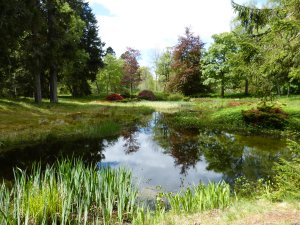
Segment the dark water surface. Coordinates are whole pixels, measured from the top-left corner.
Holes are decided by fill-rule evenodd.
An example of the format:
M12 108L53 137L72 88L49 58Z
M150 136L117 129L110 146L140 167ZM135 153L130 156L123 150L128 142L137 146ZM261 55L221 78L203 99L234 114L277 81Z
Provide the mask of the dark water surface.
M236 177L243 176L252 179L267 177L272 173L271 168L274 162L286 152L286 144L285 140L259 136L245 136L219 131L204 131L175 129L163 119L165 115L156 112L149 118L148 122L130 127L121 136L108 139L76 140L66 140L53 143L49 142L34 146L14 150L0 154L0 176L6 179L12 179L12 168L16 166L23 168L30 167L34 161L40 161L44 164L51 164L59 157L81 157L84 161L95 163L99 166L109 166L115 168L122 166L131 169L141 188L153 189L157 186L161 186L165 191L177 191L182 187L201 182L217 181L224 180L231 183Z

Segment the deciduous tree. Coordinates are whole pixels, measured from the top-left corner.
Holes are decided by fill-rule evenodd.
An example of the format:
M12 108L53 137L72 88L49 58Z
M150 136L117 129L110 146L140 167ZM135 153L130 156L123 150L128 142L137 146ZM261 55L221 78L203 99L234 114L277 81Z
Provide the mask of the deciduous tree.
M173 61L171 67L174 72L174 76L169 83L169 89L174 92L181 92L186 95L192 95L200 92L204 92L205 88L201 81L201 77L202 77L200 61L202 56L203 44L199 36L195 36L190 30L189 28L186 28L184 36L180 36L178 40L178 44L174 47L173 56Z

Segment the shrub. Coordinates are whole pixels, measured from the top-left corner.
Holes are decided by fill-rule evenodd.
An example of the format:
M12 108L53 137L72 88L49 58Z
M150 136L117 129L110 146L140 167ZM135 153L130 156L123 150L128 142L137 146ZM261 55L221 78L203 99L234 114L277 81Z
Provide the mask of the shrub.
M256 109L253 109L242 111L243 118L246 123L261 127L268 128L282 129L285 125L286 125L287 121L288 114L283 111L279 105L275 104L270 104L262 103L264 104L259 104Z
M176 94L171 94L168 96L168 100L171 101L181 101L185 99L185 96L179 93L174 93Z
M141 99L153 101L157 99L156 98L153 92L149 90L144 90L142 91L138 94L138 98Z
M107 96L106 99L106 100L111 101L120 101L124 99L120 94L113 93L113 94Z
M279 163L276 164L273 169L275 170L276 174L275 179L276 189L277 189L274 194L275 194L275 198L280 199L289 198L296 199L300 200L300 172L299 174L300 168L300 145L297 143L293 141L289 140L288 145L288 147L291 153L289 159L287 159L281 158Z
M130 97L130 92L126 91L122 91L121 94L122 97L125 98L130 98L131 96Z
M154 93L156 97L157 102L158 101L166 101L169 95L168 93L162 92L156 92Z

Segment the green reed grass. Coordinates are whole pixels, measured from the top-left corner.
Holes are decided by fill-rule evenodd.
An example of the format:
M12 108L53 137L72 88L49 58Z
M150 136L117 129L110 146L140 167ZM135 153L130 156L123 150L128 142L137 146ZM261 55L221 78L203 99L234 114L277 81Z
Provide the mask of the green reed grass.
M92 166L86 166L82 161L74 161L66 160L52 166L48 166L42 170L40 166L35 166L30 176L25 171L19 170L15 170L15 178L13 187L9 188L4 185L0 186L0 224L102 224L121 224L125 221L132 221L136 208L137 189L131 184L132 178L132 174L123 168L115 170L108 168L102 168L99 170Z
M231 201L230 194L230 186L224 182L220 182L218 183L209 183L208 185L200 184L191 188L188 188L184 191L176 194L170 193L162 194L170 205L171 209L174 213L189 213L200 212L211 209L219 208L223 209L229 205Z

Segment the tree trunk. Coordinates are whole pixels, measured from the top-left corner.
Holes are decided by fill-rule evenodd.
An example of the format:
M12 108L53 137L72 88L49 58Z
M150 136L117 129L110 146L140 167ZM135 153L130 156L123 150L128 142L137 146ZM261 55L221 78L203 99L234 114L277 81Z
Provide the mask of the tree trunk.
M225 90L223 83L221 86L221 97L224 98Z
M50 102L55 103L59 102L58 101L57 94L57 68L55 54L58 53L54 50L57 50L56 46L57 44L54 37L55 33L54 27L55 13L55 8L54 4L52 0L48 0L47 3L48 23L48 41L49 49L48 51L50 55L49 59L49 63L50 83Z
M133 85L131 81L130 86L130 99L132 99L132 93Z
M96 86L97 90L97 93L100 94L100 89L99 85L97 81L95 81Z
M248 96L249 94L249 81L247 78L245 81L245 95Z
M42 101L42 96L41 77L41 73L40 56L38 55L39 49L37 49L38 47L38 38L39 28L35 20L39 17L38 16L37 13L40 7L39 4L40 4L39 0L34 0L33 2L32 0L34 10L34 14L33 19L31 22L32 37L31 42L32 40L32 45L34 57L33 60L34 60L33 64L34 64L32 71L34 76L34 81L35 91L34 96L36 104L37 103L41 103Z
M279 83L277 82L276 86L277 88L277 95L280 96L281 96L281 92Z
M41 83L40 68L39 70L40 66L39 60L38 58L36 62L37 66L34 70L35 84L35 102L37 103L41 103L42 101L42 96Z
M55 65L51 65L50 68L50 102L55 103L59 102L58 101L57 92L57 70Z
M287 95L287 97L290 97L290 82L288 82Z
M223 75L221 82L221 98L224 98L225 90L225 84L224 77Z

